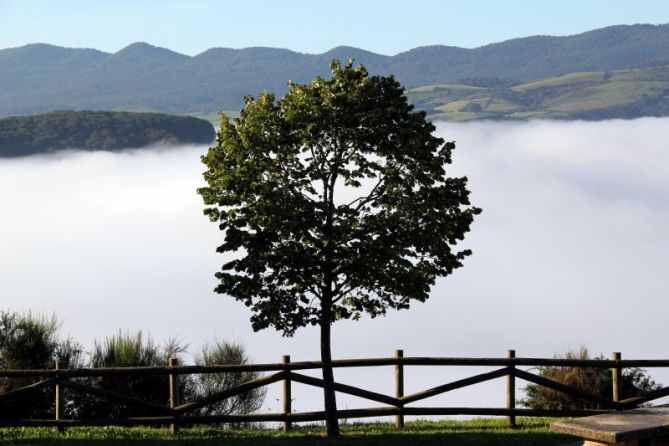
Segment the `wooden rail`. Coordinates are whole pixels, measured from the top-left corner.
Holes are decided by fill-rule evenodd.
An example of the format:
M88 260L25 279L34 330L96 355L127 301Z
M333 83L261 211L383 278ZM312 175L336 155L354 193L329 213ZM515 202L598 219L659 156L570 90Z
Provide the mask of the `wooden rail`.
M176 434L180 425L207 423L282 422L284 431L291 430L292 423L320 421L325 419L324 411L292 413L291 382L322 388L324 384L322 379L304 375L296 371L322 368L320 361L294 362L287 355L277 364L193 366L182 366L172 359L166 367L124 367L97 369L60 369L58 362L53 370L0 370L0 378L31 378L36 381L26 386L0 394L0 403L20 397L28 393L51 387L55 393L54 419L38 419L0 420L0 427L19 426L52 426L61 431L70 426L137 425L167 425L172 433ZM516 416L539 416L543 417L584 416L631 408L643 403L669 395L669 386L643 395L625 399L621 393L622 369L626 367L669 367L669 360L622 360L619 352L610 360L523 358L516 357L514 350L509 350L506 358L441 358L405 357L402 350L398 350L393 358L346 359L333 361L334 367L366 367L393 366L395 370L395 395L391 396L336 382L334 387L337 392L363 398L386 406L360 409L341 410L336 413L339 419L394 416L397 429L404 427L404 416L441 416L458 415L507 416L510 426L515 426ZM408 405L451 391L499 378L506 378L507 404L502 408L444 407L408 407ZM283 401L281 413L264 413L205 416L192 413L198 409L276 382L283 382ZM609 368L612 374L612 399L605 399L518 368L542 366ZM167 375L170 381L166 391L168 404L163 405L71 380L76 378L113 376L118 377L152 376ZM94 419L64 419L64 389L81 394L86 394L150 411L154 416ZM546 410L516 408L516 378L561 392L576 398L595 403L608 409L602 410ZM179 376L194 373L275 372L194 401L182 402L179 393ZM408 366L480 366L500 368L406 395L404 389L404 369Z

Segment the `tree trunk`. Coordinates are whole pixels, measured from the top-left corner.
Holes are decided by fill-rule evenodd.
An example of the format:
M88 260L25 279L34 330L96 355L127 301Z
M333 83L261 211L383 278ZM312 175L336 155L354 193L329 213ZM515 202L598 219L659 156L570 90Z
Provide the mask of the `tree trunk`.
M340 436L337 414L336 397L334 387L334 380L331 353L331 326L333 322L332 312L333 298L333 259L332 230L333 226L334 206L333 194L337 176L336 172L331 178L325 178L323 183L324 191L324 201L327 205L326 210L326 218L324 230L326 241L323 252L324 266L324 282L322 287L320 325L321 333L321 356L324 387L324 400L327 436L331 438Z
M334 380L331 353L331 321L329 315L330 311L326 311L321 320L320 326L321 330L321 356L324 387L324 401L326 420L326 431L328 437L338 437L340 433L337 415L336 397L334 387Z

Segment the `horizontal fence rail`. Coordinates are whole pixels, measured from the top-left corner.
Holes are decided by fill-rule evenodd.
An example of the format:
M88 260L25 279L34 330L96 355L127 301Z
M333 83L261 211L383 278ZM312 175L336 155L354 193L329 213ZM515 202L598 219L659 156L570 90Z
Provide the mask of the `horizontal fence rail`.
M54 419L0 419L0 427L21 426L51 426L61 431L70 426L144 425L169 426L171 433L177 433L180 425L257 422L281 422L287 432L294 422L312 422L325 420L324 411L295 413L291 411L291 387L293 382L322 389L325 383L322 379L301 374L297 371L321 369L321 361L290 362L290 356L284 355L281 363L269 364L191 366L178 365L176 360L171 359L168 366L60 369L57 362L55 369L37 370L0 370L0 378L8 381L12 379L33 380L30 384L0 394L0 404L5 404L36 391L54 388ZM395 370L395 395L391 396L346 384L335 382L334 387L336 392L362 398L386 406L357 409L338 410L337 415L339 419L394 416L396 427L403 428L405 416L450 416L457 415L506 416L513 427L517 416L541 417L584 416L628 409L669 395L669 387L658 389L641 396L622 398L622 370L627 367L649 368L656 367L669 367L669 360L625 360L616 352L611 360L597 359L556 359L515 357L515 350L509 350L505 358L449 358L405 357L402 350L397 350L395 357L333 360L333 366L338 368L394 366ZM506 377L507 403L504 408L472 407L406 407L410 405L451 391ZM221 415L201 415L193 412L213 404L277 382L283 382L283 412ZM604 398L518 368L544 366L602 368L611 369L612 399ZM119 404L150 410L151 416L86 419L65 419L63 408L66 403L62 392L66 389L74 394L90 395ZM516 407L516 379L539 385L606 408L599 410L542 410ZM77 381L78 378L105 377L130 378L140 376L168 376L166 391L168 404L164 405ZM496 367L496 369L409 394L404 393L404 369L409 366L469 366ZM180 401L179 380L182 375L241 372L273 372L192 401Z
M388 366L400 365L411 366L520 366L534 367L549 366L603 368L626 368L630 367L647 368L664 368L669 367L669 360L653 360L557 359L535 358L448 358L408 357L400 358L389 357L383 358L348 359L333 360L333 367L339 368ZM179 366L118 367L100 368L62 369L0 370L0 377L74 377L117 376L121 375L128 376L215 373L238 372L262 372L288 370L308 370L319 369L323 366L320 361L304 361L302 362L239 365Z

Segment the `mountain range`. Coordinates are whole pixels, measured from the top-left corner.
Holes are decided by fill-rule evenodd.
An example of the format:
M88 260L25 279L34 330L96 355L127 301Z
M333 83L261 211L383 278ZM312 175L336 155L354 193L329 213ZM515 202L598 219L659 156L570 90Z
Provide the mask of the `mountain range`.
M669 63L669 24L659 25L627 25L613 26L566 37L540 36L520 38L471 49L437 45L416 48L393 56L382 55L356 48L342 46L321 54L304 54L284 49L258 47L241 49L213 48L195 56L188 56L144 43L134 43L113 54L91 49L73 49L44 44L32 44L21 47L0 50L0 117L31 114L67 109L154 111L181 114L207 115L222 110L239 110L245 95L254 95L263 90L282 94L287 90L286 81L307 82L317 75L328 75L331 59L347 60L353 57L373 74L392 74L407 88L454 83L474 85L495 83L510 86L573 72L605 72L640 65Z

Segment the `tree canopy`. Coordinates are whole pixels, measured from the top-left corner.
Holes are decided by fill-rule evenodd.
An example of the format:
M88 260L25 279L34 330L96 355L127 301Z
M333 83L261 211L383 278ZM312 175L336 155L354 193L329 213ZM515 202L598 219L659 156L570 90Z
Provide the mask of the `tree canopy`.
M229 295L251 307L253 329L258 330L272 326L290 336L299 327L311 324L321 326L321 353L326 390L326 413L335 407L327 398L328 386L332 381L330 361L330 324L339 319L358 318L365 313L373 317L385 314L388 309L407 309L413 301L425 301L436 278L450 274L471 251L457 248L480 209L470 205L466 178L448 178L445 169L455 145L433 135L435 127L409 105L402 87L392 77L370 76L364 67L332 61L332 79L316 78L307 86L289 82L289 92L277 101L272 93L261 93L257 99L248 96L243 111L232 123L223 118L217 142L202 159L207 168L204 174L207 186L199 189L206 206L205 212L224 232L224 240L217 251L234 255L217 274L220 283L215 291Z

